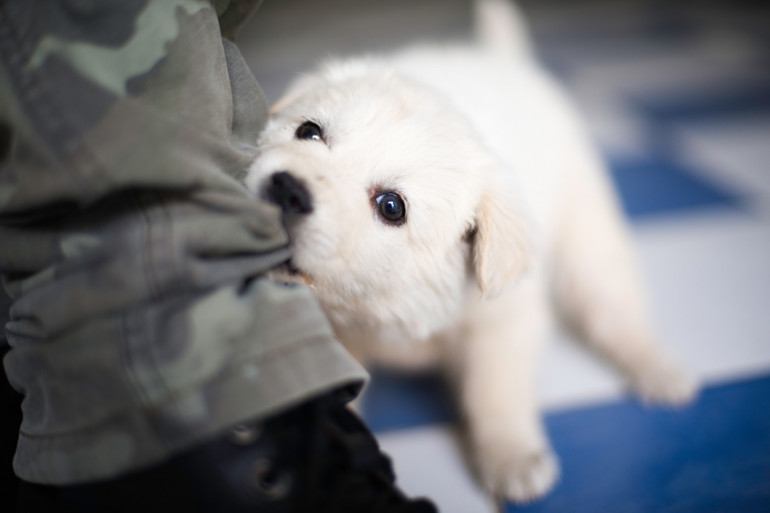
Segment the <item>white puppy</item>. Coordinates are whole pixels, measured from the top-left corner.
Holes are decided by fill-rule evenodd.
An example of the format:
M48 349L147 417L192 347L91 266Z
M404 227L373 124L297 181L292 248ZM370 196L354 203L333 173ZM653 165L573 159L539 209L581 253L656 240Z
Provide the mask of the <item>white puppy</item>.
M364 58L332 63L297 81L274 107L272 119L259 142L261 152L245 181L252 190L282 206L295 253L289 269L307 279L344 345L361 361L414 367L441 366L454 378L481 481L490 492L521 503L546 493L560 474L542 427L533 389L537 357L548 337L553 312L575 333L625 374L633 388L646 400L670 404L685 403L695 394L695 384L660 351L649 325L627 231L601 162L563 93L533 60L512 7L503 1L479 1L479 44L473 47L419 48L387 58Z

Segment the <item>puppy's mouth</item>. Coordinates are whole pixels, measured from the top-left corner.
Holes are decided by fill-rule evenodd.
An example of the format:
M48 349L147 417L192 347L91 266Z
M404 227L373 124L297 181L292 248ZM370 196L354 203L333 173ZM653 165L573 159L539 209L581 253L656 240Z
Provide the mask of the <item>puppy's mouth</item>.
M291 259L269 271L266 275L272 280L280 283L289 284L300 283L312 288L313 285L309 277L303 272L295 266Z

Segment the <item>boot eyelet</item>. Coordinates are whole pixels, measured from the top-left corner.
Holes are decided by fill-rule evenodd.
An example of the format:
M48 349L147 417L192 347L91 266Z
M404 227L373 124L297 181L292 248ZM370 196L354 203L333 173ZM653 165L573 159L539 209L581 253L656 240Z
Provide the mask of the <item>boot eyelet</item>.
M234 444L243 446L252 444L261 436L261 426L259 425L238 424L232 427L230 430L228 439Z
M292 482L292 477L288 472L273 468L271 461L267 459L260 459L253 465L253 481L255 488L269 500L280 500L286 497L290 493Z

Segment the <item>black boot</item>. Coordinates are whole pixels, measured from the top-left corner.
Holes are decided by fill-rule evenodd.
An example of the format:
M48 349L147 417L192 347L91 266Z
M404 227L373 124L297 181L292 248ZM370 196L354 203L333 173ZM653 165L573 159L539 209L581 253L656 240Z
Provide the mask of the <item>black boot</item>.
M395 479L390 461L379 449L377 442L361 420L346 407L342 392L336 392L315 399L286 412L258 423L238 425L226 434L175 457L160 466L117 479L94 484L57 488L24 485L21 512L35 511L33 499L44 498L56 495L63 502L61 511L84 513L122 512L143 513L182 511L189 513L436 513L436 508L428 500L409 500L394 484Z

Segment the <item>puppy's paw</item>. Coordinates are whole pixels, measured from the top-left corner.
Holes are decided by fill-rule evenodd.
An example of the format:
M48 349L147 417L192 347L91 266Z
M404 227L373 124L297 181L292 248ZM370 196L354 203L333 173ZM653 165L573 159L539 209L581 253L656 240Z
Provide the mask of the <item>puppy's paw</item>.
M477 454L477 462L483 487L496 498L503 498L518 504L530 502L543 496L552 488L557 481L560 473L558 461L549 449L530 452L506 453L502 451L492 454Z
M644 402L648 403L674 407L684 406L694 400L698 392L698 384L694 377L690 376L677 365L667 360L661 360L636 370L630 379L631 385Z

